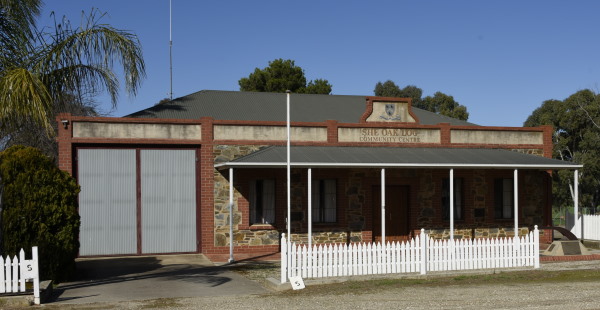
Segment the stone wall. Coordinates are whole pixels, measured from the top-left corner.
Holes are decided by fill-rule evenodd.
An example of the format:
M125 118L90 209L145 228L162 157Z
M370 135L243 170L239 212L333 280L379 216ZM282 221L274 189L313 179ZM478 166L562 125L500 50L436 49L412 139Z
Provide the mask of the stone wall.
M312 240L312 244L324 244L339 243L358 242L362 242L362 232L358 231L350 231L334 230L332 231L313 231ZM291 241L300 244L308 244L308 233L297 233L292 235Z
M514 227L497 227L493 228L488 228L454 229L454 238L457 239L490 238L495 238L514 237ZM430 237L434 239L449 239L450 235L450 229L429 229L431 230L426 230ZM529 227L519 227L519 236L523 236L529 233Z
M229 229L229 190L228 171L221 171L214 169L214 246L228 246L230 241ZM261 245L278 244L279 234L276 230L265 230L260 231L242 230L238 229L242 222L242 213L237 205L241 195L239 191L235 188L234 193L234 216L233 220L234 226L234 238L236 246L245 245ZM215 164L227 162L242 157L266 147L267 146L245 145L215 145L213 149L214 162ZM234 184L236 177L234 170Z
M495 178L507 177L506 171L498 170L473 170L466 180L465 197L463 196L464 220L455 221L454 238L514 237L514 225L513 219L499 220L494 218L494 196L492 185ZM534 225L542 226L544 222L544 209L547 202L547 188L545 179L548 177L545 171L527 170L519 170L519 224L520 228L519 235L524 235L529 232L528 228ZM440 221L440 215L430 211L431 200L440 198L439 193L433 193L431 187L425 187L418 193L419 197L426 197L425 201L420 201L421 210L417 228L422 227L429 230L432 237L438 239L449 238L449 221ZM422 185L431 181L435 183L435 179L431 180L426 170L421 180ZM432 209L441 210L440 203Z

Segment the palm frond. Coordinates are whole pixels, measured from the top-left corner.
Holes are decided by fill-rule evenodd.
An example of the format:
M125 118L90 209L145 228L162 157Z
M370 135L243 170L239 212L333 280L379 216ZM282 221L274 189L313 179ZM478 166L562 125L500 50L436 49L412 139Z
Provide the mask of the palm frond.
M52 107L52 98L39 75L32 72L24 68L12 68L10 69L5 69L0 76L0 118L2 127L11 126L17 126L27 120L32 120L46 128L51 128L48 117Z
M95 72L106 71L114 66L115 62L121 64L125 77L125 87L128 94L135 96L145 74L145 66L142 54L141 44L135 35L125 31L116 29L110 25L97 23L97 11L93 11L88 18L86 23L76 29L72 29L68 23L64 23L62 27L57 27L50 44L47 44L43 53L44 57L36 67L42 72L48 73L66 68L80 68L79 65L84 64L89 68L96 68ZM115 75L101 74L64 74L65 84L72 85L80 85L84 87L91 87L99 83L103 85L111 97L111 101L115 106L119 91L118 84L113 80L105 80ZM69 73L82 73L76 70Z
M55 105L59 105L62 103L83 105L92 99L88 98L106 90L111 95L117 95L119 85L118 80L114 72L107 67L100 67L83 64L75 64L70 66L60 68L48 73L43 76L44 83L53 97ZM112 101L116 101L117 97L112 97Z

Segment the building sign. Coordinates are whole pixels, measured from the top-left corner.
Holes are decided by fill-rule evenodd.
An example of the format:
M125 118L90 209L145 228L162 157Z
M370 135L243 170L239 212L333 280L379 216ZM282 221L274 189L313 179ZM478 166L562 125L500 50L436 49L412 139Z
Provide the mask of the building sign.
M413 143L440 143L440 131L436 129L397 128L338 128L338 142L352 142L375 143L394 143L398 144Z

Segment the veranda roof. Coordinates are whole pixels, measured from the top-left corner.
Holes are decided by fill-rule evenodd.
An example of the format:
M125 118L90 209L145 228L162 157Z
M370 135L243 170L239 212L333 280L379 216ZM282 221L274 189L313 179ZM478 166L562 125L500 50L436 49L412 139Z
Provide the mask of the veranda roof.
M452 148L413 148L391 147L359 147L293 146L290 151L291 167L316 167L339 168L345 167L380 168L411 168L476 168L499 169L537 169L546 170L569 169L578 169L584 166L579 164L506 150L498 149ZM286 166L286 146L271 146L232 161L216 163L215 167L220 169L227 168L278 168Z

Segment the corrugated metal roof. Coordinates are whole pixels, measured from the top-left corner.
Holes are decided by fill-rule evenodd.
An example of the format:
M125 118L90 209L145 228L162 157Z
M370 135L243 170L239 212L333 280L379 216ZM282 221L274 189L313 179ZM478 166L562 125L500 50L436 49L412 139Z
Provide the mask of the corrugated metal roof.
M210 117L220 120L269 121L286 121L286 93L273 93L204 90L186 96L175 99L171 102L159 104L154 106L126 116L124 117L147 118L196 119L203 117ZM336 95L292 94L290 109L291 120L295 122L323 122L327 120L336 120L342 123L358 123L366 109L366 96ZM440 123L450 123L454 125L476 125L471 123L451 118L416 108L412 109L420 120L420 124L433 125Z
M292 146L291 151L291 165L296 167L300 166L309 167L418 167L441 168L463 168L540 169L546 170L561 169L577 169L583 166L569 162L500 149L443 148L412 148L390 147L342 147ZM216 164L215 167L223 168L228 167L284 167L286 163L286 147L280 146L272 146L229 162Z

